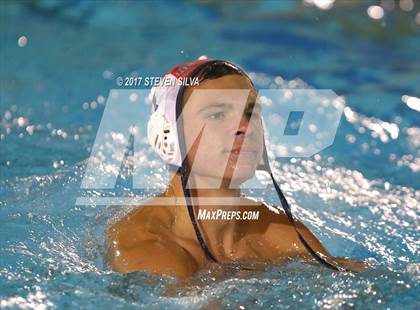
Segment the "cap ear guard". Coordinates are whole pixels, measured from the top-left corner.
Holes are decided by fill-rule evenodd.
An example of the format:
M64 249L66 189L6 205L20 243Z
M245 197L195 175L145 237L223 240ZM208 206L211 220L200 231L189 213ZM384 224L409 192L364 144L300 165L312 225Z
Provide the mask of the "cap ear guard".
M154 151L167 163L174 165L176 165L177 152L176 147L177 136L172 127L170 122L160 110L159 107L151 116L148 123L147 130L148 140Z

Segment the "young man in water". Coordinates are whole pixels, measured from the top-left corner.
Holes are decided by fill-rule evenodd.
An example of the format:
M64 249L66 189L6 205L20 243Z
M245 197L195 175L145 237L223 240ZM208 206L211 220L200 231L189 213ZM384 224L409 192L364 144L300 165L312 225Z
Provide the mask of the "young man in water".
M189 176L195 185L190 191L193 201L193 216L187 206L182 177L179 171L173 173L172 178L165 192L151 199L110 226L107 232L108 260L113 270L125 273L137 271L145 271L182 277L190 276L209 265L209 257L221 264L232 263L259 263L284 264L294 258L300 258L310 261L314 261L303 243L285 212L274 212L264 205L241 195L239 185L253 177L263 154L263 130L260 111L261 107L256 103L257 93L250 79L243 71L228 63L219 62L208 66L204 65L194 75L200 77L200 85L186 87L181 95L183 123L183 133L188 154L187 161L190 171ZM318 255L355 271L362 270L364 265L359 262L351 262L342 258L332 258L322 244L305 225L295 219L296 227L305 241ZM234 218L221 217L209 220L198 220L196 229L193 224L195 215L206 213L215 214L221 209ZM209 90L205 95L192 95L195 90ZM235 90L244 90L248 95L245 101L240 99L243 93ZM257 215L257 219L249 220L245 214ZM213 204L206 203L207 199L212 199Z

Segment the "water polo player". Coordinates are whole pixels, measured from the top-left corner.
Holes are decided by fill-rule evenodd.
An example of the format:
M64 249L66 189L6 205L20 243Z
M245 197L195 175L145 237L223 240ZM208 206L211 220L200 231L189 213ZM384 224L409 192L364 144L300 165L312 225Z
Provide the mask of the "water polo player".
M318 263L334 270L363 270L363 264L332 256L306 226L293 217L287 201L271 172L264 141L264 129L256 89L247 74L234 64L220 60L202 59L177 66L164 76L175 79L198 77L200 83L196 87L176 84L159 86L152 88L153 112L148 125L148 136L150 144L171 169L171 179L165 192L148 200L144 205L138 207L109 227L107 234L108 260L113 270L121 272L146 271L177 276L193 275L210 263L224 264L228 263L255 262L275 264L283 264L296 257ZM255 175L256 170L264 170L270 175L283 210L275 213L264 203L259 203L241 194L240 185ZM249 219L245 215L254 214L257 218ZM200 218L200 214L207 214L207 218ZM226 216L212 216L219 213Z

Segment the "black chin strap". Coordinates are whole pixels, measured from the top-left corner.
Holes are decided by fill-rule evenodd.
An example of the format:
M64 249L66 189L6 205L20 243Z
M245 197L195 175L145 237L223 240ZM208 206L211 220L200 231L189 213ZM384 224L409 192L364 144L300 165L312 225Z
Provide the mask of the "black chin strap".
M190 156L193 163L196 154L190 151L188 155L184 157L182 164L178 171L181 176L181 181L184 195L190 218L197 238L200 244L200 246L204 252L207 258L212 261L218 263L217 259L213 255L208 248L203 238L199 228L195 217L190 189L188 187L188 181L191 170L188 164L188 156ZM192 146L191 150L195 149L198 145L200 141L202 134L204 130L204 126L200 132L200 133L194 142Z
M200 231L196 220L192 203L190 189L186 187L188 187L188 178L191 170L187 168L186 160L184 158L183 164L179 171L181 175L182 185L183 190L186 201L187 206L189 215L199 244L207 258L208 259L218 264L218 261L213 255L208 248L204 240Z
M291 210L286 198L280 188L274 177L270 166L268 162L268 157L266 151L265 144L264 146L264 150L263 154L265 170L269 173L275 188L283 209L287 216L290 222L293 226L300 240L306 249L320 264L337 271L349 271L344 268L340 266L336 266L330 263L323 258L311 248L311 247L303 237L298 228L296 222L293 217Z
M328 262L323 258L318 255L310 246L303 237L300 232L298 228L291 212L290 207L286 199L279 186L275 180L273 175L271 171L269 173L270 175L276 190L278 196L281 202L283 209L285 212L289 220L292 224L293 225L298 236L300 240L308 252L320 263L334 270L339 271L344 271L343 267L338 267Z

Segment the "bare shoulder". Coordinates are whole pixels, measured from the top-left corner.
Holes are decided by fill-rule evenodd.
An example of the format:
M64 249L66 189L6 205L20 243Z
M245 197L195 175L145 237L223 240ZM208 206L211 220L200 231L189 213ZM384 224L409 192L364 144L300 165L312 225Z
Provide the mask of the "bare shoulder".
M264 202L258 202L250 197L244 197L242 198L245 203L245 207L242 208L242 210L251 211L258 211L258 221L254 222L258 225L262 225L267 226L274 223L286 225L291 225L286 215L283 210L276 206L273 206Z
M310 256L299 238L294 226L290 221L287 215L280 207L267 204L268 203L262 203L258 210L260 209L259 220L252 225L257 225L264 229L263 237L275 247L281 248L285 251L295 255L306 257ZM302 221L294 217L295 223L297 228L305 240L315 251L325 255L329 255L326 249L318 239Z
M171 213L166 206L140 206L118 220L108 227L106 234L107 246L107 259L109 264L113 270L124 273L138 271L148 271L163 274L179 276L186 276L195 272L196 267L194 261L189 253L172 239L170 231L171 219L172 221Z
M108 228L107 232L109 236L122 236L131 235L133 243L137 240L142 240L151 234L156 233L163 233L168 230L171 224L172 218L170 210L165 206L143 205L145 206L140 206L114 221Z

